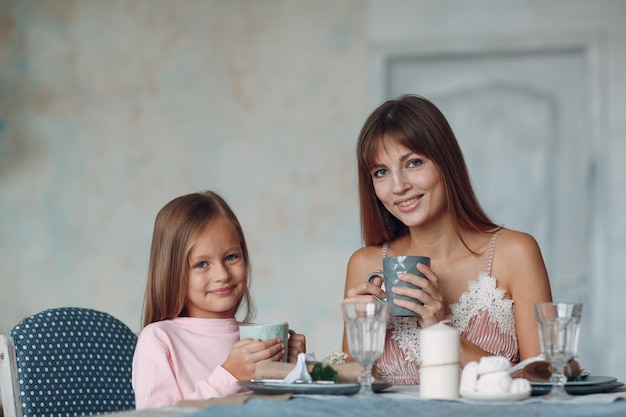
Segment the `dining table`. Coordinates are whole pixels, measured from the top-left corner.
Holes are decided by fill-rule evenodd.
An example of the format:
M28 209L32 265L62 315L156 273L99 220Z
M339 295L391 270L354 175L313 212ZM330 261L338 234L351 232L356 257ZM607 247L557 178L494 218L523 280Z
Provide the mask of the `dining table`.
M419 417L423 416L434 417L460 416L467 417L512 417L516 416L559 417L626 417L626 389L615 392L573 396L570 400L561 401L545 400L540 396L532 396L528 399L517 401L485 401L469 400L461 398L444 400L420 398L418 391L392 391L364 396L354 395L259 395L254 393L242 394L214 400L190 401L174 406L117 413L117 417L146 417L150 416L167 417L312 417L336 416L341 417Z

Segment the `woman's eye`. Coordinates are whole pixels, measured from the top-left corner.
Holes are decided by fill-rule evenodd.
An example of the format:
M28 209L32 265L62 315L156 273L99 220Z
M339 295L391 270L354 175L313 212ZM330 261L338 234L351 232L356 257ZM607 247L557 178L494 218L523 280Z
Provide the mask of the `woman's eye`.
M205 261L201 261L203 262L199 262L194 265L194 269L203 269L207 267L208 265L209 264Z
M414 159L410 161L409 160L408 166L411 167L416 167L422 164L422 160L420 159Z
M373 172L373 176L378 178L382 177L387 174L387 170L385 169L380 169Z

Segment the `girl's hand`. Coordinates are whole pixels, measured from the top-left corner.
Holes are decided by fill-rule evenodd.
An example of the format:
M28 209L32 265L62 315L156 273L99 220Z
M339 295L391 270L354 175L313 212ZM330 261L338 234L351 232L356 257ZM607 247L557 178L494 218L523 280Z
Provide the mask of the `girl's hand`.
M275 338L264 341L257 339L246 338L235 343L228 357L222 365L224 369L230 372L233 376L239 380L249 380L254 378L257 363L263 360L268 360L277 361L281 361L286 350L280 338Z
M423 264L417 264L418 271L427 277L425 278L409 273L399 273L398 278L403 281L410 283L421 289L416 289L398 286L391 287L394 294L401 295L416 299L423 303L423 305L407 300L394 299L394 303L418 314L417 320L420 327L424 328L438 323L445 318L445 305L443 301L443 297L439 291L438 286L438 277L429 267Z
M304 335L298 333L290 335L288 342L288 362L293 363L297 363L297 357L299 353L306 353L306 339Z

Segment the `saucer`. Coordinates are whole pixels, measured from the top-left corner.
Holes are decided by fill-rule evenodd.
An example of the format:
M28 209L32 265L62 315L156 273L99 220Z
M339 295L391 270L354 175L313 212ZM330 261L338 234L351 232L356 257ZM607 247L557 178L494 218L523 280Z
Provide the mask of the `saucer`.
M521 392L493 393L481 393L473 392L461 391L461 397L466 399L478 401L501 402L506 402L519 401L527 399L531 396L531 391Z
M565 390L572 395L580 395L598 393L608 391L624 385L624 384L618 381L615 377L591 375L580 381L568 381L565 385ZM552 388L552 382L537 382L531 381L532 393L534 395L539 395L548 394Z
M360 383L285 383L275 380L250 380L248 381L238 381L239 385L250 390L260 394L273 395L289 393L296 394L323 395L355 395L360 389Z

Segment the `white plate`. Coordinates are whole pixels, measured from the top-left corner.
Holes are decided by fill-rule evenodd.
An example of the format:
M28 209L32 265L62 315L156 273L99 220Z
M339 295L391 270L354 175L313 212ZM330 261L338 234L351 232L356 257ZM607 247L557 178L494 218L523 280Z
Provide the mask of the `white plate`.
M490 394L462 391L460 393L463 398L471 400L482 401L499 402L497 401L504 402L519 401L527 399L531 396L531 390L519 393L510 393Z
M566 382L565 387L585 386L589 386L605 384L615 382L618 378L607 376L597 376L591 375L586 378L582 380L578 381L570 381ZM547 386L552 387L552 382L539 382L529 381L531 385L542 386Z
M283 383L282 381L270 380L251 380L249 381L239 381L239 385L258 393L267 395L288 393L299 394L339 395L355 395L360 389L360 383L354 383Z
M613 390L624 385L624 384L616 380L618 378L607 376L597 376L591 375L580 381L568 381L565 385L565 390L572 395L579 395L599 393ZM530 381L533 395L543 395L549 393L552 388L552 382L536 382Z

